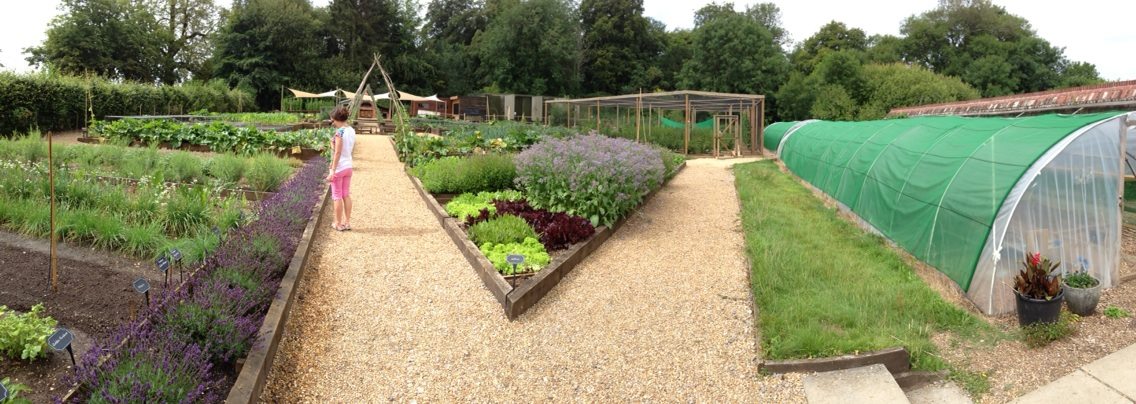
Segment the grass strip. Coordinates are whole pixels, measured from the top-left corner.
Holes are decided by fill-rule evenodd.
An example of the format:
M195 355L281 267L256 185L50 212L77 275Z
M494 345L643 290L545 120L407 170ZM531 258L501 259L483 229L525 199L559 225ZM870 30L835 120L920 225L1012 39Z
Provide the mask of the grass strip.
M937 332L951 332L967 340L992 331L992 327L966 311L947 302L929 287L879 236L871 235L840 217L788 174L784 173L770 160L735 166L736 184L741 202L747 252L752 264L752 287L759 313L762 351L767 359L793 359L841 355L901 346L911 352L913 368L924 370L947 369L947 365L938 355L930 337Z

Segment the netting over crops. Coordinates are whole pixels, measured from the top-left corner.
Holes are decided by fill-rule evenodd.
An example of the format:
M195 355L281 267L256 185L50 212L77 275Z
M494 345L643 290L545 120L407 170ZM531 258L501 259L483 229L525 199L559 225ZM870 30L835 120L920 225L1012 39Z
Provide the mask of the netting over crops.
M1020 118L927 117L863 122L839 122L817 121L771 125L766 133L766 147L774 151L780 143L780 157L793 173L841 203L874 229L956 282L985 312L992 313L1013 310L1011 281L1027 251L1039 251L1064 263L1063 270L1088 269L1107 287L1116 282L1120 237L1119 181L1121 174L1121 127L1124 117L1116 112L1082 115L1048 115Z

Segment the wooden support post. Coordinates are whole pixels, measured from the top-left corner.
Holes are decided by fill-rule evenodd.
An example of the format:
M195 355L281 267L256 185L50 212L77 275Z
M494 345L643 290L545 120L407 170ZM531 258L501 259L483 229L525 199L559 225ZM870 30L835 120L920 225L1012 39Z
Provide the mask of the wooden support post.
M689 147L691 127L692 123L690 113L691 115L691 108L690 104L689 95L684 95L684 122L685 120L684 129L684 147L683 151L685 155L689 154Z
M764 124L764 98L759 102L759 106L755 107L757 115L757 124L758 132L756 144L757 149L756 149L759 154L763 154Z
M640 94L636 101L636 117L635 121L636 129L636 141L639 142L641 141L641 137L640 133L641 127L641 115L642 93L640 90Z
M53 293L58 293L58 280L57 247L55 197L54 166L53 155L53 144L52 142L53 134L50 130L48 133L48 154L50 205L49 209L50 221L50 261L49 265L50 269L50 282Z
M598 100L596 102L595 119L596 117L596 131L598 132L600 129L601 122L600 115L600 104Z

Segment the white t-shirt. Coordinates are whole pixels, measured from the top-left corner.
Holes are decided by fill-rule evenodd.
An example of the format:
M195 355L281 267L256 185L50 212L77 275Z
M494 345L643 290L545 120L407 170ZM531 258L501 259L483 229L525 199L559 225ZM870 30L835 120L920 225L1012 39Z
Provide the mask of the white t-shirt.
M346 169L352 168L352 153L355 140L355 130L349 126L345 126L336 130L334 136L340 139L341 145L340 157L336 166L336 173L340 172Z

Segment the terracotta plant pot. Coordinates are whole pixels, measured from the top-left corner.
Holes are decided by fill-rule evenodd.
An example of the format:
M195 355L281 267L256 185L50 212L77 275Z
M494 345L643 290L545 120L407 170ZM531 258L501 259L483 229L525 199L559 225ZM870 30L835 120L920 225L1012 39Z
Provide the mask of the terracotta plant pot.
M1067 304L1070 311L1080 316L1087 316L1093 314L1099 302L1101 290L1101 286L1099 280L1095 286L1088 288L1076 288L1068 285L1062 282L1063 289L1063 293L1066 297Z
M1065 295L1064 291L1060 292L1057 296L1049 300L1039 299L1035 299L1023 296L1015 290L1015 294L1017 297L1017 313L1020 326L1026 326L1037 323L1054 323L1058 321L1062 305Z

